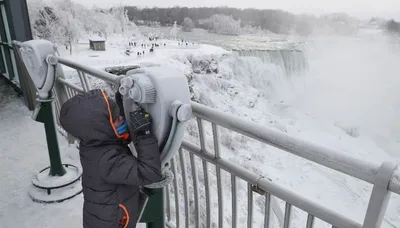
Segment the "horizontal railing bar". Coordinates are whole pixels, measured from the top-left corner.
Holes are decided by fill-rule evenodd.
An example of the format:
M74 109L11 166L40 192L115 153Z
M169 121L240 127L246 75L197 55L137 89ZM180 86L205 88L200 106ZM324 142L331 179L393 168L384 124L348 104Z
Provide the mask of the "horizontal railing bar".
M380 166L379 164L369 162L354 158L348 155L329 148L307 142L301 139L261 126L254 122L242 119L233 115L227 114L200 104L192 102L193 113L195 116L224 127L270 145L311 161L368 182L372 184L374 183ZM400 171L397 169L391 179L388 189L400 195Z
M242 179L249 183L256 185L261 189L281 199L284 199L288 203L316 216L320 219L330 224L334 224L338 227L355 228L361 228L362 225L350 219L327 208L323 207L316 203L274 183L265 178L260 178L260 176L222 158L215 158L212 153L208 152L204 148L203 152L200 147L186 140L183 140L182 147L190 153L192 153L201 158Z
M58 62L62 64L77 70L79 70L88 74L92 76L103 80L107 82L116 85L120 84L119 83L119 77L115 75L93 68L84 65L67 59L61 57L55 56L57 58Z
M85 92L84 89L76 85L71 83L72 82L69 82L65 79L58 77L60 78L57 78L58 81L64 85L79 92L83 93Z

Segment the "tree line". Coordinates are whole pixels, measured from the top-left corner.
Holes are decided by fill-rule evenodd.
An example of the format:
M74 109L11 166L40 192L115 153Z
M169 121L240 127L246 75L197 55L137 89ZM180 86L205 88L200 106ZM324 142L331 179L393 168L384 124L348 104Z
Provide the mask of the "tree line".
M130 20L134 21L139 25L141 21L146 22L152 21L155 22L159 22L161 26L172 26L176 20L178 25L182 25L185 18L190 18L194 22L196 27L202 28L204 26L201 22L202 20L210 18L214 15L221 15L232 16L232 18L240 22L242 27L249 26L256 27L276 33L288 33L290 30L296 23L296 16L288 12L282 10L264 9L241 9L226 7L199 7L193 8L183 7L161 8L143 8L143 9L133 6L126 6L127 13Z
M394 33L400 35L400 23L395 21L395 20L391 19L393 20L389 20L386 24L386 30L390 33Z
M108 8L87 8L70 0L54 0L46 3L41 0L28 0L30 18L35 37L47 39L59 44L68 44L71 48L73 43L82 33L97 34L107 39L108 34L123 33L130 36L140 33L136 25L148 25L173 26L175 23L185 31L191 31L194 27L206 29L211 32L229 35L250 34L263 34L267 31L278 34L296 34L300 35L323 34L335 34L348 35L353 33L357 30L359 21L345 14L338 13L320 16L308 15L296 15L282 10L266 9L240 9L229 7L199 7L193 8L183 7L161 8L140 8L133 6L123 6Z

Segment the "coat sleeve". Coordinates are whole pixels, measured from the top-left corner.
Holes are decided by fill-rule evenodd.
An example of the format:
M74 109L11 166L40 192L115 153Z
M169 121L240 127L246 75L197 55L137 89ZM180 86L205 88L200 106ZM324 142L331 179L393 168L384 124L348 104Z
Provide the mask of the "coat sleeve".
M111 184L116 184L135 185L139 186L151 184L161 180L161 165L159 147L156 138L150 135L138 138L136 149L138 153L138 157L124 153L115 148L107 151L100 157L98 165L100 174L105 181Z

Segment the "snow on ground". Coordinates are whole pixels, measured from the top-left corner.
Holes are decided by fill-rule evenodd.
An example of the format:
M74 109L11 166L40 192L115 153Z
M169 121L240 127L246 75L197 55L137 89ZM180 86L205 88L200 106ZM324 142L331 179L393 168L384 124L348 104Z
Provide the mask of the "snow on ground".
M178 45L178 41L164 40L157 42L165 45L155 49L155 53L149 54L149 48L132 48L133 55L124 55L129 39L121 37L108 38L106 52L97 52L89 50L87 41L73 48L74 54L70 57L67 50L59 49L62 56L100 69L111 66L155 63L168 65L184 72L192 84L196 101L223 111L294 136L342 151L355 157L373 162L381 162L385 160L393 160L395 156L390 154L376 142L370 133L373 128L361 129L348 125L349 119L326 118L325 114L335 109L318 110L323 100L324 90L328 91L327 99L331 98L330 102L334 102L335 90L329 86L332 82L324 78L315 76L328 75L333 78L334 73L321 68L331 66L323 65L323 57L314 58L310 68L313 75L307 75L310 80L301 76L289 78L279 78L280 73L276 73L278 66L235 55L221 48L210 45L198 44ZM43 205L32 203L26 195L31 176L48 163L42 126L32 121L27 110L21 107L21 102L9 102L3 99L0 108L2 128L8 130L0 132L0 138L26 143L13 144L1 142L0 165L2 183L8 183L0 208L0 220L5 221L6 227L13 227L22 212L25 219L23 227L52 227L62 219L70 227L80 227L82 197L79 196L62 204L54 205ZM360 222L363 221L371 189L370 185L312 163L227 130L221 129L222 156L233 162L260 174L267 176L276 182ZM392 199L385 218L383 227L400 227L400 198L396 194ZM239 211L238 222L239 227L245 227L247 211L246 200L247 191L245 183L238 182ZM204 59L218 61L218 73L193 73L194 61ZM223 172L225 222L228 227L231 222L230 209L230 176ZM254 226L260 228L263 224L263 200L255 195ZM354 67L347 65L336 73L346 74L340 80L360 72L355 70L370 58L359 60ZM76 150L66 146L64 139L60 138L64 158L78 162ZM298 210L294 210L292 227L304 227L306 215ZM215 172L210 169L212 187L212 215L217 213ZM191 121L188 125L186 138L198 143L195 122ZM207 146L212 151L211 127L206 124ZM339 61L339 51L337 51L331 60ZM199 172L199 182L204 183L203 173ZM146 55L139 57L135 53L144 50ZM357 77L347 82L357 85ZM277 227L277 220L272 218L273 227ZM346 95L350 95L353 88L346 89ZM322 223L317 223L317 227L328 227ZM201 213L205 214L205 207L201 205ZM365 122L377 119L366 117ZM348 107L359 100L354 99ZM200 196L200 202L204 202L204 197ZM204 190L200 187L200 191L204 196ZM284 209L284 204L280 202L281 208ZM72 72L66 75L74 77ZM363 109L366 113L372 109ZM375 90L379 95L382 90ZM341 85L338 80L337 87L345 85ZM18 175L18 179L10 174ZM245 62L238 66L239 61ZM326 56L332 53L324 52ZM311 90L315 93L305 93ZM216 216L211 221L216 222ZM48 221L38 218L48 218ZM152 42L144 41L147 45ZM343 114L336 110L338 115ZM71 69L64 68L67 72ZM256 86L258 81L261 86ZM201 163L197 161L199 168Z
M0 76L0 124L1 128L0 135L0 183L2 183L0 189L1 194L0 199L0 228L8 228L12 227L27 228L73 228L82 227L82 212L83 198L82 193L72 199L56 204L42 204L33 202L28 195L28 191L32 185L31 180L41 170L49 165L48 153L45 135L44 126L40 123L33 121L31 117L32 113L24 106L23 98L17 96L14 90L6 83L4 78ZM76 148L68 145L64 137L58 136L63 163L68 163L80 166L79 158L79 154Z
M28 195L28 190L31 185L31 180L39 171L48 166L49 162L44 127L42 124L35 122L31 119L31 112L24 105L22 98L16 96L14 91L5 83L4 78L0 78L0 92L1 96L0 105L0 120L1 124L0 139L0 181L2 184L0 202L0 228L15 227L28 228L33 227L54 228L80 227L82 223L81 213L82 195L76 197L61 204L47 205L34 203ZM68 146L63 138L59 136L60 146L63 156L63 161L75 164L79 164L79 156L75 150Z

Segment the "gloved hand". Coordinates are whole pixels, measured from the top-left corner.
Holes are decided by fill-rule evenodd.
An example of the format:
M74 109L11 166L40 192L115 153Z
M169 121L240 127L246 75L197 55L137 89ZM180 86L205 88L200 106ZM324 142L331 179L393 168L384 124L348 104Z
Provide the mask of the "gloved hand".
M139 107L138 109L133 112L129 112L130 118L130 124L129 126L136 136L141 135L147 135L151 134L151 126L152 120L150 114L147 113L143 108Z
M123 100L122 96L119 91L118 89L117 92L115 94L115 99L120 111L120 116L126 117L125 116L125 114L123 104Z

